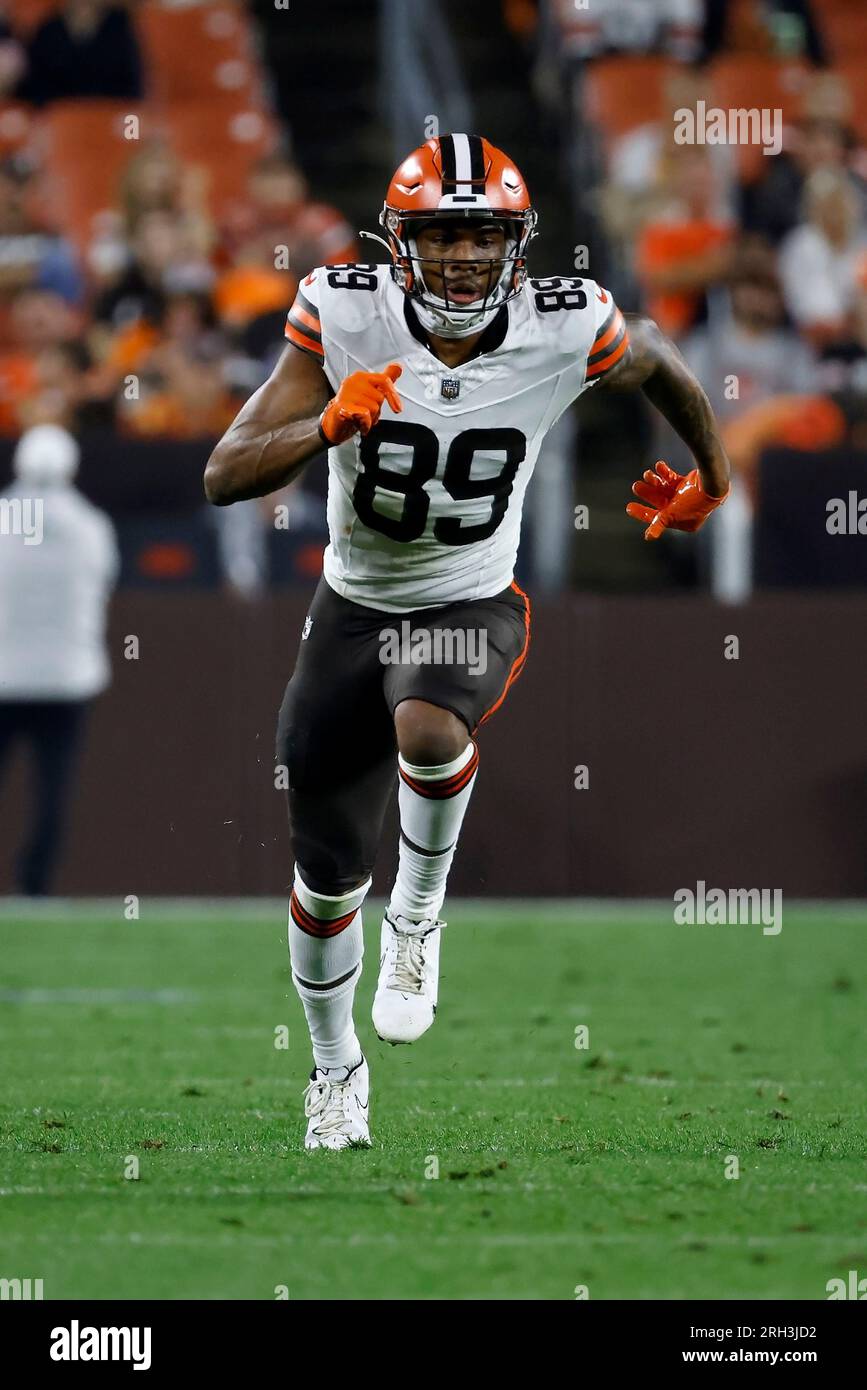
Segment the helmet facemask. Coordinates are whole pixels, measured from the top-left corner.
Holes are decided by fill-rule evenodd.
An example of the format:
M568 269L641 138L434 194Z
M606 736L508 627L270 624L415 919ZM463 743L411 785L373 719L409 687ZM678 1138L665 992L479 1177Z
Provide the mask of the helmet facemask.
M536 212L480 215L479 210L449 215L439 212L410 216L386 205L379 220L388 234L393 260L392 271L394 279L412 301L421 324L428 331L445 338L459 338L481 332L493 319L503 304L520 292L526 276L525 247L535 233ZM506 242L503 254L493 258L455 258L418 254L417 237L422 228L431 222L458 220L490 223L505 228ZM469 303L457 303L448 296L446 267L451 264L474 268L488 263L488 270L481 297ZM426 284L423 265L438 262L441 270L444 294L437 294Z

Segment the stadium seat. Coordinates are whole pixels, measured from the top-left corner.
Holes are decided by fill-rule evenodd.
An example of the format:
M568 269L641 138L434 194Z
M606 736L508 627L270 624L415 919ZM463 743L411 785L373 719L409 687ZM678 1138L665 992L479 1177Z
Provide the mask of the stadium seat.
M169 142L176 153L185 163L205 167L209 176L209 197L212 216L221 217L244 187L249 169L258 158L273 147L276 131L270 119L259 109L239 106L233 99L220 103L211 99L197 102L173 103L165 112L165 127Z
M800 115L803 98L809 79L809 69L802 63L780 62L771 58L739 53L721 56L712 66L714 105L727 109L781 109L784 126L796 121ZM766 171L766 161L760 144L739 144L737 148L739 169L742 179L753 181Z
M613 140L642 125L659 120L662 114L665 82L674 65L665 59L651 56L628 56L604 59L588 66L585 95L585 108L588 118L598 126L606 140Z
M46 19L61 8L60 0L7 0L6 11L8 21L16 35L26 37Z
M183 8L171 7L149 0L136 10L136 25L149 74L150 88L157 100L168 103L210 99L234 93L249 103L261 104L260 78L245 15L239 7L231 4L197 4Z
M830 52L831 61L836 65L845 62L856 54L864 54L867 49L867 8L862 0L824 0L819 17L820 26Z
M130 103L105 100L61 102L51 105L38 119L35 140L45 168L49 202L61 228L82 248L90 241L94 217L105 209L116 206L120 176L126 164L141 148L141 143L151 131L152 113L137 102L135 114L139 117L138 138L130 138Z

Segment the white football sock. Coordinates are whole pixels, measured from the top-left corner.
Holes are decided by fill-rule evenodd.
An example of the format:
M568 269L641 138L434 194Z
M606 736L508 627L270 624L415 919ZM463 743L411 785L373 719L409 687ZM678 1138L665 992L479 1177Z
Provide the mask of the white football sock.
M409 764L399 755L399 804L401 831L399 850L399 867L389 904L390 916L401 915L413 921L437 918L445 897L447 879L465 812L472 792L478 765L478 748L471 740L460 756L445 765L426 767Z
M362 1058L361 1048L355 1033L352 1012L355 990L361 974L363 943L361 906L370 886L371 880L346 895L333 897L315 893L304 884L296 865L289 919L289 948L293 982L304 1007L316 1065L322 1068L351 1067Z

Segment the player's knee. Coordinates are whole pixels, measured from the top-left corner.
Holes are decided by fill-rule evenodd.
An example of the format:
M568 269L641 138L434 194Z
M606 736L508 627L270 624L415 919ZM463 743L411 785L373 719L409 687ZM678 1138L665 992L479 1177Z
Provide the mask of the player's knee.
M350 868L345 870L335 867L328 868L313 860L305 864L296 860L296 869L304 886L312 893L332 898L339 898L348 896L364 886L369 880L370 874L359 874L358 870Z
M416 766L439 766L458 758L467 746L470 734L462 720L450 711L420 700L409 699L401 702L394 711L395 730L400 753L405 761Z

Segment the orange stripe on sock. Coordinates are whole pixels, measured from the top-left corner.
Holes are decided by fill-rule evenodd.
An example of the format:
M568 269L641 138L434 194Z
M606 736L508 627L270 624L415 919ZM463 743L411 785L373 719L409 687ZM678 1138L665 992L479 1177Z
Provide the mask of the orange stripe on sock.
M478 768L479 758L478 748L474 747L474 753L464 768L449 778L438 781L421 781L406 773L403 768L399 768L401 779L417 794L428 799L447 799L459 793L468 785Z
M310 935L318 937L331 937L343 930L350 924L356 915L358 909L354 909L350 912L339 917L330 919L317 919L305 908L293 890L290 899L290 909L293 920L300 929Z

